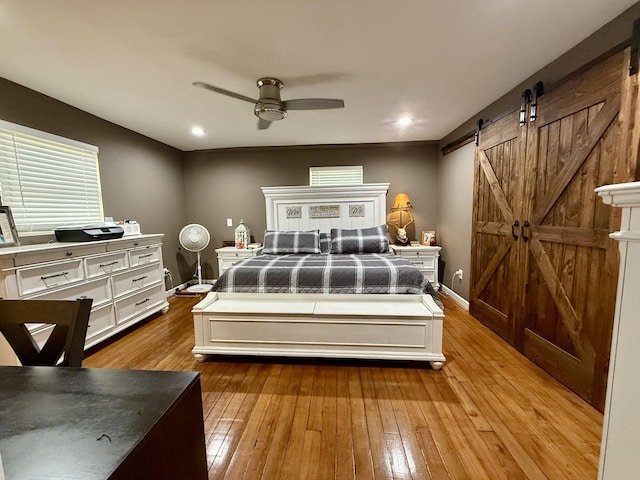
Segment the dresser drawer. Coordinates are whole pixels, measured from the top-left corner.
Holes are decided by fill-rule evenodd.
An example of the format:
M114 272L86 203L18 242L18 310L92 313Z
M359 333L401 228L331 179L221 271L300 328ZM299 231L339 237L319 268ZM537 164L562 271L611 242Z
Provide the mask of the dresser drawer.
M422 273L424 278L433 284L437 287L437 283L436 273L434 270L426 271L423 270Z
M219 257L219 268L223 271L229 268L233 265L240 262L241 261L249 257L243 256L235 256L233 257L229 256Z
M90 343L94 343L99 339L108 335L115 325L114 309L113 304L110 303L103 306L92 310L87 331L85 346L89 345Z
M152 265L140 268L115 275L112 278L113 294L116 298L129 293L160 283L162 279L162 275L157 263Z
M112 251L115 250L120 250L133 249L150 245L157 245L160 240L157 236L156 238L132 238L124 240L120 240L112 243L108 245L108 250Z
M20 296L32 295L36 293L76 283L84 280L83 259L76 259L76 260L22 268L16 271L18 291Z
M402 255L402 258L404 258L417 267L421 269L428 269L433 270L435 267L435 256L429 256L425 255L421 257L414 256L410 257Z
M40 250L28 252L17 253L14 259L14 266L22 266L48 262L54 262L67 259L76 258L81 256L92 255L106 252L106 246L102 244L96 244L92 245L70 245L69 247Z
M110 280L107 276L99 279L46 293L28 297L29 299L50 300L73 300L84 297L93 299L92 308L98 307L112 300Z
M85 258L86 275L88 279L110 274L127 269L128 267L128 257L126 251L121 251L116 253Z
M159 262L161 257L160 250L160 246L154 245L132 250L129 252L130 258L130 263L131 267L153 263Z
M156 286L145 290L128 297L115 301L116 313L116 322L118 325L142 314L165 302L166 300L166 295L163 289Z

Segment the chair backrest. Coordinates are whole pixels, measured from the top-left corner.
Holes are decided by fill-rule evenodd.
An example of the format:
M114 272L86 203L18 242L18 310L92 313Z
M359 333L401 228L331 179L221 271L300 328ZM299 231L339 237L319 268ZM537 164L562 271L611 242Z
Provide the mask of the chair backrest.
M18 357L23 366L40 366L44 365L55 366L64 354L63 361L58 365L63 366L81 367L84 354L84 345L92 303L92 299L83 298L76 300L0 300L0 330ZM40 348L30 332L26 324L51 324L55 326L45 344Z

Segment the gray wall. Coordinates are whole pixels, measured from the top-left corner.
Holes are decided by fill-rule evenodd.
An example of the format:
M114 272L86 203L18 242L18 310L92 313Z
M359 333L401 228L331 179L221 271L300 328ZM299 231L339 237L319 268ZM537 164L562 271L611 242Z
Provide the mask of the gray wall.
M444 280L446 285L450 286L453 273L458 267L465 271L463 282L455 281L454 290L465 299L469 298L470 259L471 241L472 189L474 145L470 145L445 156L440 156L439 164L440 206L438 214L438 229L445 259ZM547 90L573 72L613 49L626 43L631 34L633 21L640 16L640 3L638 3L550 64L546 66L454 130L439 143L441 147L446 145L475 128L477 119L489 120L503 112L519 105L522 91L533 86L538 81L543 81Z
M182 152L51 98L4 79L0 79L0 119L69 138L99 147L99 163L105 215L118 220L127 219L138 220L144 233L164 233L164 263L173 273L177 271L176 255L178 247L178 233L185 220L185 204L182 163ZM23 244L35 239L21 238Z
M417 235L421 230L434 230L437 223L438 199L438 146L433 143L418 143L340 146L292 147L285 148L237 149L191 152L185 154L185 178L188 218L190 222L201 223L209 229L212 239L210 246L203 252L205 278L214 278L218 275L214 249L222 246L223 240L233 240L233 229L243 218L257 241L261 243L266 224L265 202L260 186L309 185L309 166L352 165L363 165L365 183L390 182L387 200L388 211L395 193L407 192L413 204ZM188 270L190 262L183 261L181 272L183 279L193 273ZM226 218L233 218L234 227L226 227Z
M440 157L439 166L439 172L440 202L438 228L439 243L443 246L441 253L443 264L443 280L444 284L463 298L468 299L471 271L471 232L473 199L474 157L475 145L471 143L444 157ZM463 269L463 278L452 281L453 273L459 269Z

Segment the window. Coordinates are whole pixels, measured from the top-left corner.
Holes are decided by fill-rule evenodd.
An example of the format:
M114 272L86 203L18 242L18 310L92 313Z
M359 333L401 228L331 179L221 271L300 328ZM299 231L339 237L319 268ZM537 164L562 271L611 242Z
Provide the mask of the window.
M103 221L103 215L97 154L99 148L0 120L0 197L2 205L10 205L18 232L24 234L38 234L49 233L55 228L65 225L85 225Z
M310 167L309 171L310 175L310 186L316 186L339 185L344 185L363 184L363 166L333 166L331 167Z

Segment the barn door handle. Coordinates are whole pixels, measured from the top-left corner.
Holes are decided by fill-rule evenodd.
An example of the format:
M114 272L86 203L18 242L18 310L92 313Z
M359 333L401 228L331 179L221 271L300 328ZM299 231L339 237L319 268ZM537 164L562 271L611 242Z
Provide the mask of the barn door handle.
M525 229L526 228L530 226L529 222L527 221L525 221L521 227L521 235L524 242L527 242L529 238L526 234Z
M515 231L516 230L514 229L520 225L518 220L516 220L511 227L511 233L514 239L514 240L518 240L518 236Z

